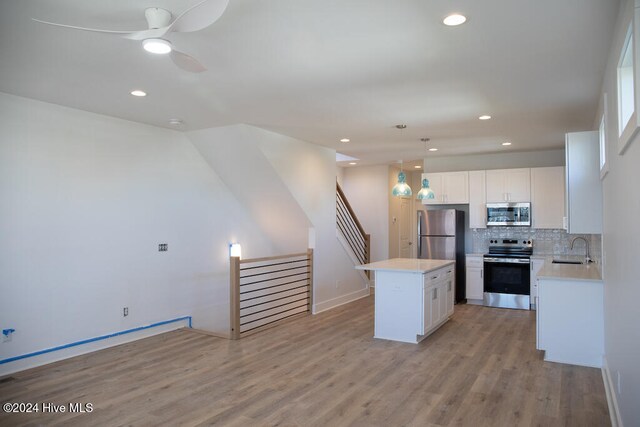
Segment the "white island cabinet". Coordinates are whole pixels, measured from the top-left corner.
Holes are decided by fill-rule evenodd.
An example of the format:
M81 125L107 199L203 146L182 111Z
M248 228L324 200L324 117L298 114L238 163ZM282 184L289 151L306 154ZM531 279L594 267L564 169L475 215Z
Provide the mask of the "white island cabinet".
M454 312L455 277L455 262L451 260L436 260L398 258L357 266L356 269L375 271L375 323L374 338L413 343L418 343L445 323Z

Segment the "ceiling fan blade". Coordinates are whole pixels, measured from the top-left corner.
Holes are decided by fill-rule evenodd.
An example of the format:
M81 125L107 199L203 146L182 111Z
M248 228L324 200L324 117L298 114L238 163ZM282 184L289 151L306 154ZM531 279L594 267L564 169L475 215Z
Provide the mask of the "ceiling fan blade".
M129 31L112 30L96 29L83 27L75 26L44 21L32 17L32 20L43 24L67 28L85 31L94 32L104 33L119 34L127 34L139 32L139 30Z
M184 70L195 73L199 73L208 70L200 62L191 56L182 52L172 50L170 54L171 59L175 65Z
M162 38L165 34L169 32L169 26L166 27L144 30L133 32L127 35L122 36L128 39L139 41L151 38Z
M211 25L221 17L228 5L229 0L203 0L179 15L169 26L169 31L182 32L194 32L205 28Z

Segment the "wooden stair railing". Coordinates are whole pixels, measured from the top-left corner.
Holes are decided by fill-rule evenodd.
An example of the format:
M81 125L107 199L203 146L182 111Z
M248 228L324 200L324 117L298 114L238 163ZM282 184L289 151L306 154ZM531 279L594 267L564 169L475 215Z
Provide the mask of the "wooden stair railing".
M371 248L370 235L366 233L338 183L336 183L336 220L337 226L354 255L356 260L361 264L366 264L370 262L370 252ZM367 277L369 277L370 272L366 271Z
M291 320L311 313L313 301L313 249L308 249L307 252L270 257L250 259L230 258L230 339L238 339L244 336L276 325L286 320Z

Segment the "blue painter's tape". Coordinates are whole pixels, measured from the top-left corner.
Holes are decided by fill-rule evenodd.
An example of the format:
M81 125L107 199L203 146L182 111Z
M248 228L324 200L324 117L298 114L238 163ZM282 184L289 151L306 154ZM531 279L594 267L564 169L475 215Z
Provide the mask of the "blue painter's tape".
M192 316L185 316L183 317L177 318L159 322L148 325L122 331L96 337L75 342L30 353L0 360L0 365L7 363L44 354L72 347L123 335L171 323L187 320L189 328L192 328Z

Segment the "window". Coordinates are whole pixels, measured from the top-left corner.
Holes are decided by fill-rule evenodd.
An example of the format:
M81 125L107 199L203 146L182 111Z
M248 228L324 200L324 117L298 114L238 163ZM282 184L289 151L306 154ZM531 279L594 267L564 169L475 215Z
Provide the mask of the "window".
M599 133L600 173L600 177L602 180L608 171L607 155L606 142L606 128L608 120L607 107L607 95L608 94L604 93L602 102L601 111L602 111L601 116L599 127Z
M618 68L618 107L619 129L619 136L622 136L634 113L634 87L633 64L633 51L632 28L630 27L627 33L623 49Z
M637 110L640 105L640 64L636 63L640 60L634 52L637 48L640 41L640 36L638 27L640 24L640 8L635 8L633 19L627 31L622 45L617 68L617 108L618 152L622 155L634 137L640 127L640 115Z

